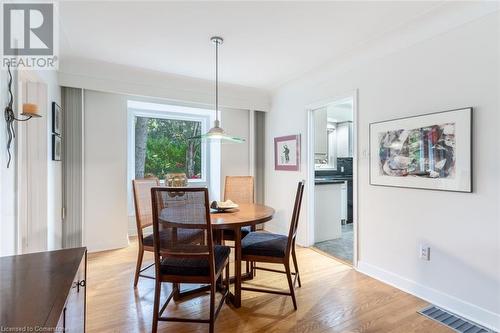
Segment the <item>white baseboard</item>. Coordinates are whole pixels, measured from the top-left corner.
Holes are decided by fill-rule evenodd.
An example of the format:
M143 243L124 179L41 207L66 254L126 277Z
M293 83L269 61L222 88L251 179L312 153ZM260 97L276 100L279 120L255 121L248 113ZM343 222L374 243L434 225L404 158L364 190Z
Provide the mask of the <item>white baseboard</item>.
M411 280L362 261L359 261L357 269L358 271L383 282L422 299L437 306L448 310L460 316L468 319L478 324L496 331L500 331L500 315L437 290L428 287Z

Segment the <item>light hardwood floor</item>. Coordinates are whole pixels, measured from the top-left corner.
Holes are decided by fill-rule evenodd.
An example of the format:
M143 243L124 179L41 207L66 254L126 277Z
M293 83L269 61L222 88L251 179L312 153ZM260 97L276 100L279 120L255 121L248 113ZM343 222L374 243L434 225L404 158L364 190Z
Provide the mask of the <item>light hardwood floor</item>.
M429 333L453 332L446 328L417 314L417 310L426 305L424 301L355 271L350 267L310 249L298 247L297 254L303 287L296 290L298 311L294 311L290 297L256 293L243 291L242 306L239 310L224 304L216 324L216 332L224 333L245 332L295 332L300 333L319 332L353 332L410 333L414 332ZM118 250L89 254L87 284L87 333L121 332L150 332L154 289L153 280L141 278L137 290L133 289L133 278L136 256L136 242L132 241L128 248ZM204 317L208 316L208 295L170 304L167 311L171 314ZM208 325L202 324L159 322L159 332L171 332L180 333L208 331ZM258 271L257 276L250 284L265 286L273 286L287 290L287 282L284 275L262 271ZM145 253L145 263L152 263L152 254ZM170 286L166 283L163 298L167 296Z

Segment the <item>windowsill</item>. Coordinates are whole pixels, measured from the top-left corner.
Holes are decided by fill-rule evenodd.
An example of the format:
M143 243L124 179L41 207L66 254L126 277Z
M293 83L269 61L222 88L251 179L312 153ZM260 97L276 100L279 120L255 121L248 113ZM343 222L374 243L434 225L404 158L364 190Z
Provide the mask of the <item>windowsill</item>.
M206 180L204 179L188 179L188 183L206 183Z
M188 179L188 184L191 183L199 184L200 183L205 183L208 181L205 179ZM165 180L160 180L160 184L162 185L165 185Z

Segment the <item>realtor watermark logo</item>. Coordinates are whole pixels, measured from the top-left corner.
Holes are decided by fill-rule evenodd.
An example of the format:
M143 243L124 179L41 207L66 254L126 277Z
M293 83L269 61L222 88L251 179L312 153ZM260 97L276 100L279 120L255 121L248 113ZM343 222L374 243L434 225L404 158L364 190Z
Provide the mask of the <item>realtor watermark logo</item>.
M3 22L2 27L3 49L1 66L4 68L8 66L13 68L34 69L57 69L58 62L57 51L57 43L55 12L56 7L54 3L30 3L24 2L8 3L4 2L2 5L2 14Z

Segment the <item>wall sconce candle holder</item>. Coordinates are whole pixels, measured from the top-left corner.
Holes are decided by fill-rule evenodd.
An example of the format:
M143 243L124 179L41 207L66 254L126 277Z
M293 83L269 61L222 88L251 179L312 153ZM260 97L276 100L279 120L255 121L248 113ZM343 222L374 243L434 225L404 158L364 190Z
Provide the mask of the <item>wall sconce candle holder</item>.
M7 164L7 168L9 168L12 158L10 149L13 139L15 139L15 130L13 125L14 121L24 122L29 120L34 117L41 117L39 110L37 105L32 103L23 103L23 110L21 115L27 118L16 118L13 108L13 102L12 83L13 79L9 64L8 66L9 83L8 84L9 100L8 104L5 108L4 114L6 122L8 138L7 145L8 160Z

